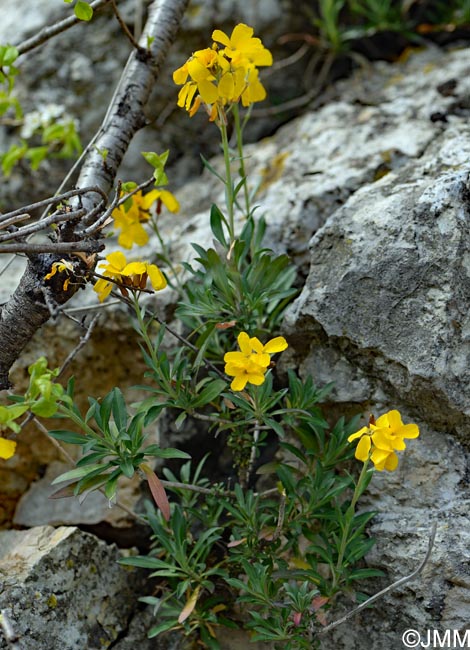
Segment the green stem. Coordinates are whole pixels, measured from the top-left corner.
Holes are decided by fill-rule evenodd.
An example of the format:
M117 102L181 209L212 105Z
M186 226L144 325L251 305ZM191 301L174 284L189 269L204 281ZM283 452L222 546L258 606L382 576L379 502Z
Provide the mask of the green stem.
M239 159L239 173L243 183L245 206L245 216L248 220L251 210L246 171L245 169L243 147L243 131L244 125L241 126L239 108L238 104L234 104L233 109L234 121L237 143L237 148Z
M158 225L153 218L151 224L153 230L156 235L161 247L162 252L162 256L164 260L168 266L173 275L175 285L171 282L168 282L172 288L175 286L178 291L180 295L180 297L184 297L185 293L181 282L179 278L175 268L171 260L168 248L164 242L159 230Z
M333 578L333 589L337 586L343 566L343 562L350 531L352 522L354 517L355 507L358 500L364 489L364 483L367 473L369 460L365 460L364 464L357 482L351 502L345 514L345 523L343 528L339 551L338 558Z
M231 166L229 142L228 141L227 127L224 121L220 119L219 126L222 140L222 144L225 166L225 191L226 205L228 217L228 224L229 236L232 241L235 239L234 230L235 232L234 223L234 205L235 201L233 184L231 172Z
M138 300L138 298L134 292L132 301L136 316L138 321L139 327L139 333L143 339L145 343L149 353L155 366L158 366L158 359L156 354L155 349L150 338L148 334L147 329Z

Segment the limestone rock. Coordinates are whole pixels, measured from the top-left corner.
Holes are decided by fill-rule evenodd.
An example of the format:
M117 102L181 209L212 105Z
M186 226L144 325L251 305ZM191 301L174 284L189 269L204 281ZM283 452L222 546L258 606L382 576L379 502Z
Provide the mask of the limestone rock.
M0 534L0 572L2 587L0 594L0 608L5 609L22 648L40 650L101 650L111 645L126 630L142 587L143 573L116 564L120 555L117 549L74 527L60 527L56 529L46 526L25 531L5 531ZM0 649L8 649L5 639L0 634Z

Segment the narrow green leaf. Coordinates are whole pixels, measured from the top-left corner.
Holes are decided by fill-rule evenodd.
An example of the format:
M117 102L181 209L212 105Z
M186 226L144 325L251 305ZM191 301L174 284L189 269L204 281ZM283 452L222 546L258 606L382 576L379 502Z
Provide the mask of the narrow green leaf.
M212 204L210 212L210 224L212 232L218 241L226 248L228 247L225 237L224 231L223 224L227 225L227 221L222 213L216 204Z
M88 465L83 467L73 469L57 477L52 481L52 485L65 481L84 477L85 476L90 473L100 469L107 469L109 466L109 463L103 464Z
M66 443L71 444L84 445L89 439L85 435L70 431L66 430L53 430L49 431L49 435L54 438Z
M145 455L149 455L161 458L172 459L172 458L187 459L191 459L191 456L187 453L178 449L174 448L162 448L157 445L150 445L144 449Z

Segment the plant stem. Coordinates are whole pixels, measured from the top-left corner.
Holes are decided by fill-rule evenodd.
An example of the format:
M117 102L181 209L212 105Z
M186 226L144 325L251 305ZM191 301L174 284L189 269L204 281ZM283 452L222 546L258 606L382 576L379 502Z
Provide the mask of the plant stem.
M364 483L367 473L369 461L367 459L363 465L360 475L358 479L350 505L345 514L345 522L342 533L337 562L333 577L333 588L337 586L342 569L345 552L354 515L355 507L358 500L364 489Z
M239 173L243 184L245 204L245 217L249 218L251 210L247 179L244 161L243 144L243 130L246 119L243 125L241 125L240 120L239 106L236 102L233 107L234 122L236 135L238 156L239 156Z
M228 227L230 240L233 241L235 237L234 232L234 203L235 201L233 184L231 172L231 168L230 151L227 132L227 127L224 119L219 119L219 126L221 134L223 151L225 166L225 193L226 205L228 216Z

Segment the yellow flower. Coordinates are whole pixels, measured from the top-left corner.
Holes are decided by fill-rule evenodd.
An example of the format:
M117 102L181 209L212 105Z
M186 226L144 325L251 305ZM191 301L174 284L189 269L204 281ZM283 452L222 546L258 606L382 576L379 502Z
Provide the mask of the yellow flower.
M271 66L273 62L272 54L268 49L264 47L260 39L252 37L254 29L242 23L235 26L230 37L220 30L215 30L212 35L213 40L225 46L223 53L232 63L235 66L245 66L247 61L257 66Z
M0 458L5 459L5 460L10 458L14 455L17 443L13 441L0 437Z
M68 275L74 271L72 262L68 261L64 259L61 259L60 262L55 262L52 264L51 271L46 275L44 277L45 280L50 280L56 273L60 273L64 272ZM68 287L70 282L70 278L68 276L63 283L63 291L66 291Z
M127 295L127 288L134 290L141 290L146 288L147 280L149 278L154 291L163 290L167 285L166 279L157 266L146 262L134 262L128 263L125 256L122 252L118 251L105 256L108 263L103 266L102 275L105 277L99 279L94 286L94 291L98 293L99 301L103 302L105 298L109 295L114 284L105 279L110 278L119 282L121 291L123 295Z
M148 242L149 237L142 224L150 219L150 207L157 201L157 213L159 213L162 202L170 212L174 213L179 210L179 203L171 192L164 190L154 190L143 196L141 190L128 199L132 202L128 206L127 201L114 210L112 214L117 229L121 230L118 240L119 245L129 250L135 244L140 246L144 245Z
M177 106L190 110L197 91L203 102L209 105L214 104L218 98L218 93L217 86L213 83L216 78L212 72L217 66L218 55L216 51L209 48L195 52L185 64L173 73L173 80L178 85L184 84L178 95ZM187 81L189 75L191 81Z
M264 345L255 337L251 337L245 332L241 332L238 336L237 340L241 351L229 352L224 355L225 367L225 373L234 378L231 384L232 391L240 391L244 389L247 383L255 385L261 385L265 379L265 374L270 364L271 359L269 355L285 350L288 346L284 337L276 337Z
M403 424L400 413L396 410L391 410L355 433L348 437L348 442L359 439L355 454L356 459L366 462L370 458L378 471L386 470L394 471L398 464L398 457L395 451L403 451L406 447L404 439L413 439L419 437L419 427L415 424Z
M196 113L201 103L205 104L211 120L214 120L226 104L232 104L240 101L246 107L255 102L262 101L266 96L266 91L259 80L257 66L272 66L272 56L269 50L264 47L260 39L253 37L253 28L239 23L233 30L230 37L220 30L214 30L212 37L215 42L212 47L197 51L179 68L173 74L173 80L178 85L184 85L179 93L177 104L187 110L191 117ZM223 44L222 48L216 43Z

